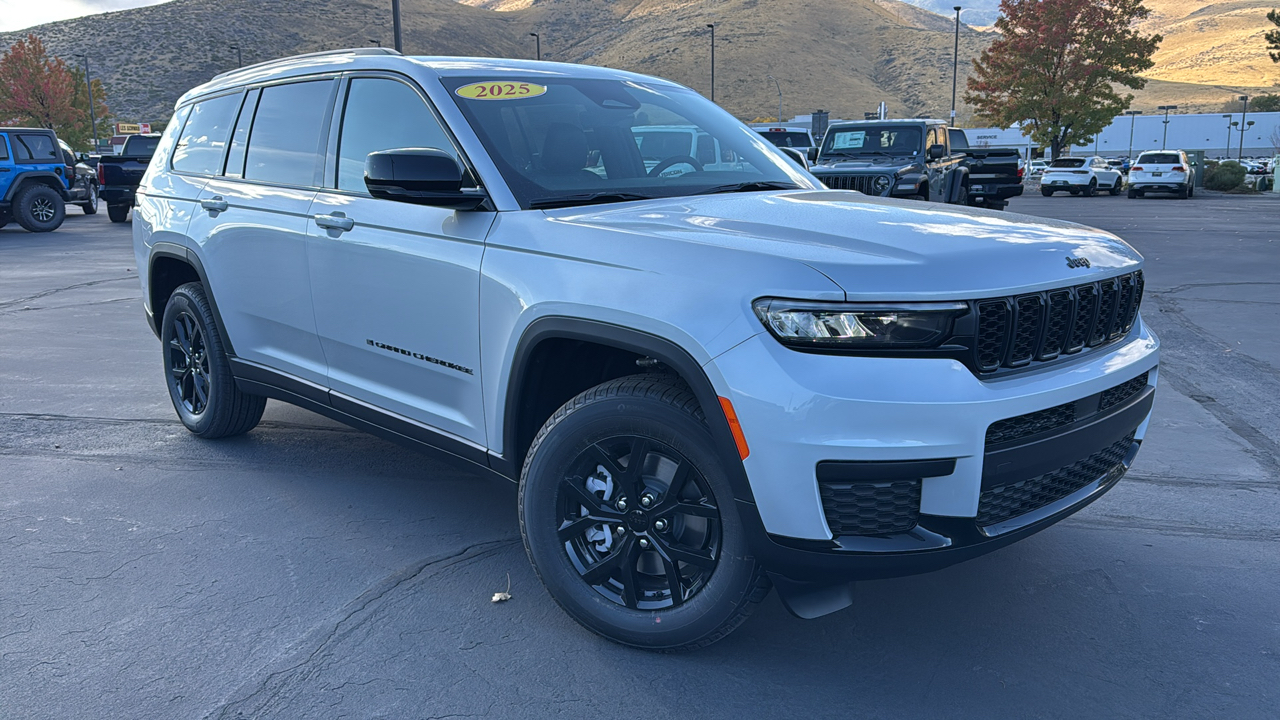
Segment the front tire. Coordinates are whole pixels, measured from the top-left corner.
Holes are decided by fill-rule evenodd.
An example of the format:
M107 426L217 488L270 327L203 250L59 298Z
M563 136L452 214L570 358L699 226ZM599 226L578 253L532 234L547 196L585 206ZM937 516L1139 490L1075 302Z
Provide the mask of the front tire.
M557 410L534 439L523 468L519 492L519 517L526 550L537 574L556 602L582 626L614 642L650 650L675 651L702 648L724 637L744 621L769 590L768 580L749 551L724 466L696 399L678 379L663 375L634 375L588 389Z
M65 217L65 204L60 194L49 186L40 184L30 184L18 192L14 199L13 213L19 224L28 231L35 233L50 232L59 228Z
M1096 179L1092 179L1083 192L1084 197L1092 197L1096 196L1098 183Z
M164 309L161 331L165 378L175 410L185 427L200 438L212 439L243 434L257 425L265 409L266 398L245 393L237 387L209 304L201 283L188 283L176 288Z
M126 222L127 217L129 210L129 206L125 205L114 205L108 204L107 211L110 221L114 223L122 223Z
M92 215L96 214L98 210L99 200L98 190L96 185L90 185L90 198L79 206L85 215Z

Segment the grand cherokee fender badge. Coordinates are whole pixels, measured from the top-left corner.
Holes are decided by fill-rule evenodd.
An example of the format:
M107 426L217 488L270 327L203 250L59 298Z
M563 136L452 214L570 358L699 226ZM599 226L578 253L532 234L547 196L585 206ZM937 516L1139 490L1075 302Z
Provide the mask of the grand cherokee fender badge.
M1066 258L1068 268L1090 268L1091 266L1090 261L1086 258L1069 257Z
M366 343L371 346L394 353L398 353L425 362L452 369L470 375L474 375L474 371L470 368L436 358L420 353L407 350L372 340L367 338Z

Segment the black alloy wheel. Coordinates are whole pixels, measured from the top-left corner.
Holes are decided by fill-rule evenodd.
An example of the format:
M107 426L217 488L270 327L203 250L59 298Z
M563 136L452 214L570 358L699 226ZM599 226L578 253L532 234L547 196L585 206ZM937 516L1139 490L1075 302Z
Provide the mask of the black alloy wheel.
M210 370L206 344L202 333L194 317L186 311L176 314L172 321L172 336L166 349L168 355L169 379L173 396L193 417L202 414L209 404L210 386Z
M584 582L607 600L631 609L660 610L683 605L700 591L716 568L720 553L720 513L708 484L689 459L667 445L643 437L617 436L592 444L579 454L560 483L558 535L570 560Z
M98 189L96 184L89 184L89 190L90 194L88 199L79 205L85 215L93 215L97 213L99 202L99 196Z

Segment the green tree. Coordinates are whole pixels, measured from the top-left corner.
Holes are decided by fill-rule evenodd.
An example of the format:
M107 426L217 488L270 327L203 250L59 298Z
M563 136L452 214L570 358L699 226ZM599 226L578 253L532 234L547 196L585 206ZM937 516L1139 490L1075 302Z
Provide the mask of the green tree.
M1264 94L1250 97L1248 104L1248 110L1251 112L1275 112L1280 111L1280 95L1274 94ZM1222 109L1223 112L1239 113L1244 110L1244 103L1238 99L1233 99L1225 104Z
M1269 54L1273 62L1280 63L1280 29L1268 31L1264 36L1268 46ZM1280 28L1280 10L1272 10L1266 16L1269 21Z
M1117 94L1115 85L1140 90L1147 82L1137 74L1154 66L1151 58L1163 38L1159 35L1142 36L1132 26L1151 12L1138 0L1002 0L995 27L1001 37L991 44L974 63L975 72L968 81L965 99L989 122L1005 128L1022 122L1023 132L1039 144L1051 146L1054 158L1065 148L1089 141L1130 105L1134 96Z
M87 147L87 140L93 136L88 110L88 89L82 71L59 58L50 58L40 38L32 34L11 45L0 58L0 124L41 127L55 130L61 138L74 147ZM95 112L99 121L106 127L110 112L105 102L105 91L101 83L95 80L94 85Z

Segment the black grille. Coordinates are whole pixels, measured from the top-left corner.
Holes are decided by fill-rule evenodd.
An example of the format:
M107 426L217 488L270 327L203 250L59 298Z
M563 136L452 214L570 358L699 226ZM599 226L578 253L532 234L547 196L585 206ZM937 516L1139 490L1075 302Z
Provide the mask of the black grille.
M870 195L878 196L883 194L874 190L873 185L876 175L855 175L833 174L829 175L815 174L829 189L854 190Z
M989 426L986 436L986 443L989 445L1007 442L1071 424L1076 420L1076 403L1072 402L1044 410L998 421Z
M1126 334L1136 322L1144 286L1142 271L1118 278L1041 293L978 301L978 326L975 347L978 372L987 373L1003 368L1024 367L1034 360L1044 361L1113 342Z
M990 488L981 493L977 519L978 525L984 527L1000 523L1038 509L1066 497L1106 475L1119 465L1129 451L1134 441L1134 433L1088 457L1052 472L1020 481Z
M1148 372L1143 374L1127 382L1107 390L1102 393L1100 401L1100 410L1104 410L1127 400L1142 391L1148 384Z
M878 535L904 532L915 527L918 521L922 481L917 480L877 481L818 481L824 512L833 536Z

